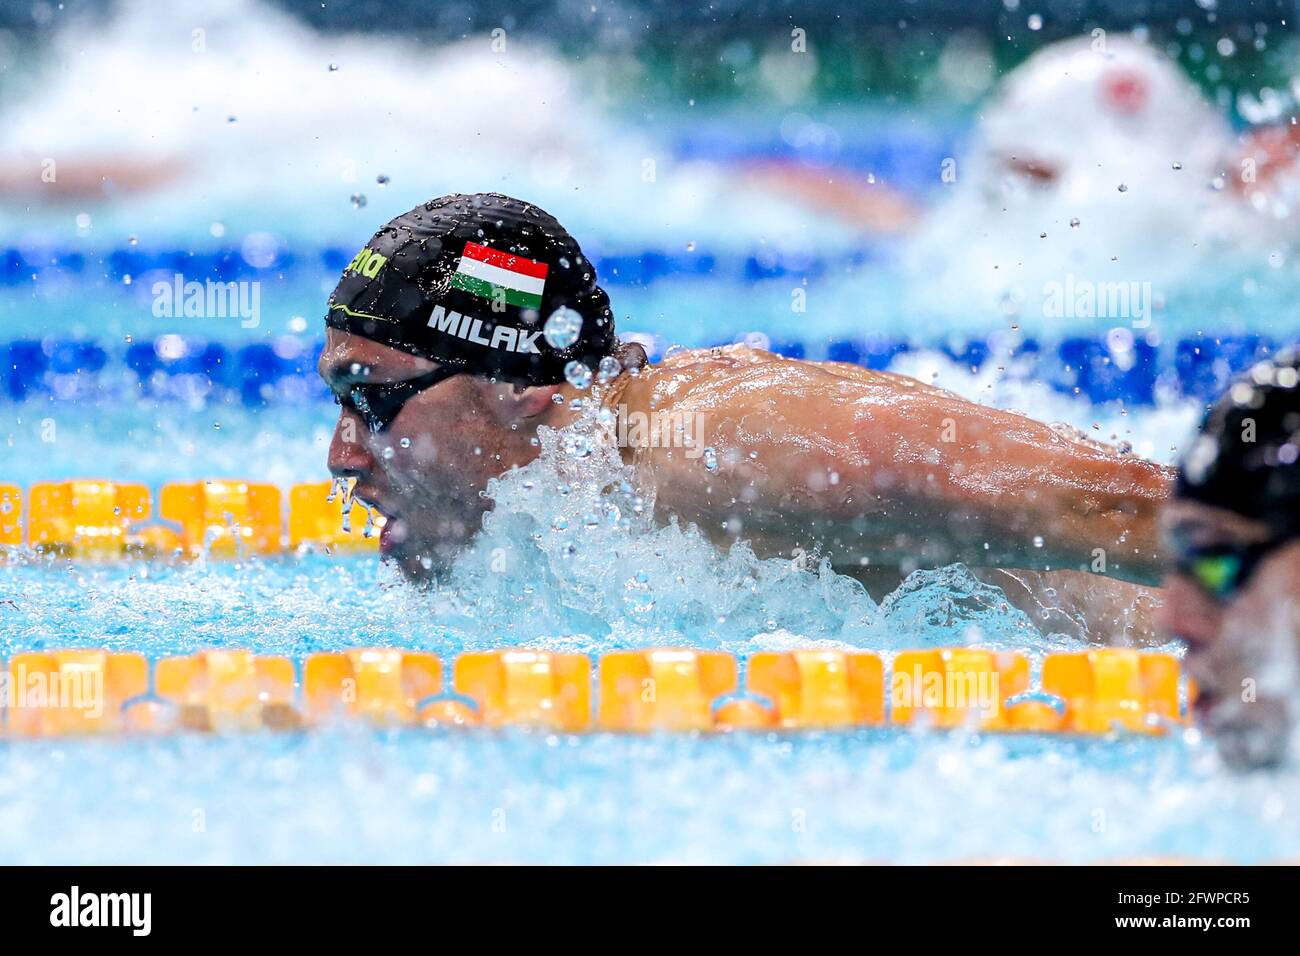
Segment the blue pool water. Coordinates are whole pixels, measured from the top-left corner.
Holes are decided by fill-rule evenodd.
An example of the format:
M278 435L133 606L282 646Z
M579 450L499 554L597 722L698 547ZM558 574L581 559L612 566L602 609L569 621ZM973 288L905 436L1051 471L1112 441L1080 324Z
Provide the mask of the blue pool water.
M1223 779L1205 745L1165 741L1103 742L922 736L879 731L851 734L712 738L591 736L580 738L521 732L477 733L355 731L297 736L11 745L5 750L0 822L5 862L558 862L571 863L849 861L915 862L1009 855L1086 862L1148 853L1255 862L1296 854L1300 840L1293 808L1294 775Z
M109 154L177 176L136 195L108 181L100 196L9 202L0 211L0 482L98 476L150 484L226 476L289 483L321 479L335 409L311 375L325 301L341 269L379 223L441 192L498 189L535 200L565 222L598 264L622 332L643 334L652 351L737 341L755 333L784 354L857 361L919 377L995 407L1021 410L1168 464L1228 375L1300 334L1293 315L1300 277L1293 245L1260 231L1255 241L1204 241L1183 222L1142 213L1211 190L1166 166L1097 206L1034 220L982 205L979 183L938 184L939 163L971 143L970 110L843 103L831 108L613 102L595 66L567 64L549 49L521 44L504 60L466 42L429 50L398 39L318 35L249 0L204 18L214 42L204 58L188 51L195 5L128 4L113 23L71 32L48 54L57 69L7 78L0 155L59 156L65 167ZM96 740L0 740L0 862L773 862L803 860L940 861L1005 855L1080 862L1155 854L1250 862L1300 856L1300 782L1294 769L1232 774L1196 729L1162 739L1022 737L880 729L850 733L612 736L510 731L382 731L356 726L285 735ZM750 653L812 645L880 650L972 644L1042 656L1079 645L1039 629L959 567L920 571L879 604L847 577L713 548L691 529L601 520L600 487L625 476L603 455L569 462L556 449L494 489L498 510L443 588L416 594L373 558L317 556L231 563L93 565L40 558L0 561L0 657L35 649L100 646L158 657L218 646L291 656L369 644L457 652L514 645L587 653L670 644ZM915 208L917 223L900 234L872 232L753 174L753 163L776 161L891 190ZM1047 315L1036 296L1066 272L1087 279L1148 282L1157 303L1148 317ZM158 315L154 286L181 271L186 280L258 283L257 319ZM364 99L367 85L408 91L378 112ZM511 555L508 574L479 574L495 548ZM542 145L522 157L517 135Z
M0 747L0 857L6 862L593 862L855 860L914 862L1008 855L1081 861L1147 854L1192 856L1252 862L1300 854L1293 771L1236 776L1221 769L1212 746L1195 732L1169 739L1082 740L882 730L784 735L582 737L523 731L378 731L354 726L299 735L9 742ZM648 626L633 608L607 612L615 632L568 637L543 625L506 632L506 609L445 609L437 600L381 583L374 560L315 557L244 567L0 567L0 593L14 596L16 607L0 607L5 622L3 651L69 645L140 649L154 656L212 646L242 646L291 656L367 643L427 648L446 654L507 643L592 652L671 640L744 652L803 643L790 635L851 630L873 611L865 597L842 596L815 607L813 583L798 589L800 607L772 590L723 628L698 620L675 629ZM1069 646L1018 629L970 600L951 600L960 588L934 581L923 601L931 622L914 607L890 611L868 647L961 642L978 625L1000 646L1017 646L1034 654ZM565 588L557 585L551 603L565 605Z
M581 737L522 732L395 732L353 728L300 735L98 741L11 741L0 745L0 859L5 862L114 861L243 862L479 861L564 862L875 860L918 862L1005 855L1081 861L1150 854L1255 861L1300 855L1295 771L1233 775L1197 731L1165 740L1074 740L887 731L800 735ZM515 481L500 491L501 513L448 589L414 595L368 558L307 557L232 565L102 567L54 562L0 564L0 653L64 646L103 646L161 656L209 647L249 647L298 659L313 651L369 644L427 648L449 659L460 650L517 645L588 652L656 645L715 647L739 654L819 643L883 650L970 643L1042 654L1076 646L1038 631L958 569L923 574L879 606L848 579L717 551L686 530L640 527L572 532L579 549L568 559L552 527L557 505ZM96 475L150 483L205 477L252 477L281 483L320 479L335 409L308 378L292 378L259 405L238 390L206 391L175 375L142 384L126 359L130 345L179 334L218 343L230 355L288 334L300 368L308 370L325 276L301 270L265 294L263 326L245 331L229 320L158 320L129 288L66 277L48 294L13 285L0 293L8 340L95 342L106 354L98 374L43 374L25 401L0 400L1 478L18 482ZM1156 329L1156 391L1142 404L1077 393L999 360L993 346L974 372L960 357L966 338L993 341L1016 325L1055 349L1070 334L1102 342L1108 330L1094 322L1057 328L1028 316L910 314L897 262L882 256L814 286L815 316L790 316L788 280L698 276L613 288L626 326L690 345L727 341L756 330L823 356L835 342L878 335L911 345L888 365L1002 407L1024 409L1167 462L1192 427L1202 400L1182 387L1175 343L1204 332L1288 338L1290 323L1270 299L1296 287L1272 275L1242 310L1239 275L1174 298ZM521 552L513 576L474 575L492 546ZM582 529L589 501L564 504L569 528Z
M357 726L292 735L6 742L0 749L0 857L7 862L594 862L856 860L919 862L1005 855L1078 861L1151 854L1261 861L1300 853L1293 770L1240 776L1223 770L1213 746L1194 729L1167 739L1094 739L876 730L849 733L619 736L512 731L379 731ZM743 547L721 555L691 531L642 522L582 528L611 464L598 454L566 464L548 456L496 487L499 506L481 540L456 566L451 584L429 594L412 592L372 558L311 556L236 563L95 565L43 559L0 564L0 653L72 645L138 650L154 657L212 647L249 647L298 659L315 651L374 644L429 649L443 655L510 645L591 653L664 644L723 649L738 654L803 646L866 647L881 651L972 643L1027 652L1037 667L1044 653L1078 648L1067 638L1046 636L958 567L919 573L878 605L855 583L830 572L753 559ZM512 549L507 575L478 574L496 547ZM547 491L560 478L573 484L563 504Z

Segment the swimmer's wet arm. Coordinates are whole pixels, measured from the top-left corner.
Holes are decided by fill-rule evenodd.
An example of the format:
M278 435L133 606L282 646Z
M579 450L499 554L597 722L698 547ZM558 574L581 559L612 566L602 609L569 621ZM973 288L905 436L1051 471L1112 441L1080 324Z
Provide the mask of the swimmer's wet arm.
M1154 515L1168 488L1169 474L1155 465L1066 438L1040 422L974 404L935 389L887 384L887 389L854 402L824 391L814 396L756 390L707 409L703 444L713 451L714 468L678 449L643 449L636 457L657 488L659 511L697 524L716 540L748 540L760 554L786 554L816 548L838 565L935 565L960 561L973 566L1083 569L1152 584L1159 572Z
M900 395L857 425L859 466L850 472L851 482L868 489L891 485L896 506L915 515L927 534L947 540L955 559L968 563L1040 569L1071 568L1106 574L1141 583L1156 583L1161 570L1155 516L1168 493L1173 472L1143 460L1118 454L1112 449L1067 437L1047 425L1019 415L977 405L945 393L912 390Z
M671 415L673 421L690 425L691 447L624 447L624 456L656 490L656 514L698 524L716 542L748 540L760 555L790 555L815 548L837 566L935 566L960 560L972 566L1083 569L1152 584L1160 571L1154 514L1166 495L1173 474L1150 463L1064 436L1041 422L976 404L911 378L847 365L786 360L755 349L733 348L686 354L655 368L618 396L623 413Z

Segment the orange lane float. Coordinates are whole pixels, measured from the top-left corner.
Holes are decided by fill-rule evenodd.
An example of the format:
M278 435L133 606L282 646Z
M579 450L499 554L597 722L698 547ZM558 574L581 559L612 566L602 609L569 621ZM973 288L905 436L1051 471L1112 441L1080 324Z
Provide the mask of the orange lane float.
M0 549L20 547L24 540L23 513L23 499L22 490L16 485L0 483Z
M972 648L902 651L895 657L890 685L891 722L910 723L923 716L935 727L972 726L987 730L1003 730L1012 727L1007 715L1006 700L1028 690L1030 678L1029 660L1021 654L996 652Z
M764 652L753 655L748 663L747 686L750 692L772 701L776 725L788 729L827 728L884 723L883 665L880 658L870 653L848 653L840 651L802 650L782 653Z
M194 557L227 558L274 555L289 550L319 549L334 553L377 553L384 517L376 513L369 528L364 508L361 520L348 522L344 512L349 493L342 488L334 495L332 482L309 482L292 485L287 491L287 521L282 490L273 484L237 480L213 479L166 483L159 488L156 513L151 490L143 484L93 480L43 482L32 485L25 496L19 485L0 483L0 554L26 546L47 554L100 561L134 557Z
M80 480L36 483L29 490L28 540L30 545L46 553L99 560L121 558L128 552L128 526L151 517L152 503L149 489L144 485L101 481Z
M303 681L303 700L306 716L315 722L346 717L360 717L378 724L407 724L415 722L422 702L442 692L442 667L438 657L429 653L386 648L364 648L335 653L326 652L309 655L304 662Z
M1063 729L1082 733L1105 733L1115 730L1160 734L1167 723L1179 721L1178 683L1179 663L1171 655L1139 652L1133 649L1101 648L1080 653L1048 655L1044 661L1042 682L1044 691L1064 701Z
M728 653L677 649L646 650L610 652L602 656L599 666L600 701L599 706L599 724L602 729L624 731L679 730L709 730L714 728L713 706L719 697L734 693L737 688L737 664L735 658Z
M123 706L129 700L145 693L148 687L148 663L141 654L86 649L14 654L4 666L7 732L14 736L87 735L118 732L124 729Z
M195 730L253 730L261 727L290 728L298 723L294 702L294 667L288 657L258 656L247 650L208 650L193 655L162 658L155 666L154 685L157 696L176 705L178 709L177 721L182 728Z
M374 529L367 537L365 521L352 521L345 523L344 509L350 489L339 489L331 482L316 482L293 485L289 492L288 547L293 551L312 546L318 546L341 552L378 552L379 534ZM375 529L382 528L384 523L382 516L376 516Z
M535 727L564 732L763 731L837 730L887 725L1007 732L1160 733L1180 722L1180 663L1170 655L1115 648L1045 656L1040 687L1030 692L1030 663L1025 656L964 647L899 652L890 667L869 651L807 650L756 653L747 662L744 694L738 692L739 661L727 652L669 648L609 652L595 666L588 655L524 649L463 653L451 664L451 688L445 687L442 661L433 653L382 647L309 654L298 668L291 659L240 649L215 649L163 658L150 667L141 655L97 650L44 651L15 654L2 670L9 734L24 736L180 729L218 732L277 729L359 718L380 725Z
M242 481L208 480L193 482L164 484L160 494L160 514L163 519L178 524L182 530L183 547L192 556L203 554L226 558L241 556L277 554L282 550L281 534L282 524L281 493L276 485Z
M462 654L456 661L454 671L455 690L476 702L483 723L489 726L536 725L571 731L587 730L591 720L591 664L586 655L518 650L512 651Z

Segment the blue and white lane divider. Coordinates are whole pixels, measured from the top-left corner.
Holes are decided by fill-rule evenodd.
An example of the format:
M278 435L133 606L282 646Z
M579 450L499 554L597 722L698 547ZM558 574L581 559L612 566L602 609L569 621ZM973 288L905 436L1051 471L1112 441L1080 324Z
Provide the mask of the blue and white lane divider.
M321 341L287 334L271 340L239 345L169 334L156 339L109 345L86 339L21 339L0 344L0 400L84 400L104 393L155 399L238 401L250 407L287 399L297 400L329 397L315 370ZM1080 395L1095 403L1119 401L1131 406L1153 405L1158 387L1208 402L1220 393L1233 377L1285 344L1257 335L1214 336L1198 335L1158 346L1127 336L1102 338L1071 337L1050 344L1027 338L1011 348L976 339L956 346L950 342L930 344L894 339L840 339L811 342L772 339L770 349L787 357L839 360L882 370L908 352L936 351L977 372L993 361L1011 379L1045 382L1062 393Z
M207 250L123 248L93 251L80 247L0 248L0 287L20 287L49 278L104 281L120 283L181 275L188 281L237 281L299 276L307 278L337 277L356 254L356 248L330 247L295 251L276 237L263 233L255 245L231 245ZM765 248L749 252L715 253L703 251L651 249L628 251L589 249L602 283L612 286L646 285L665 278L684 279L699 278L750 283L793 275L810 278L842 272L888 257L894 245L888 241L835 252L794 251Z

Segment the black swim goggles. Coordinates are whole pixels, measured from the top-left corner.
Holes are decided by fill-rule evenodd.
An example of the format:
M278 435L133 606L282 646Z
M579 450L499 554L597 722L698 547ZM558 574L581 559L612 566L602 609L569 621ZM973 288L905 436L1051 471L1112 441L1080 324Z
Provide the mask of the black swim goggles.
M1177 572L1193 581L1212 598L1224 604L1244 588L1265 558L1296 535L1281 535L1250 544L1230 544L1220 543L1198 546L1175 533L1168 536L1174 566Z
M344 394L334 393L335 403L357 413L372 433L382 432L390 426L407 402L421 392L452 376L464 372L463 368L452 365L442 365L436 369L419 377L390 383L362 384L351 385Z

